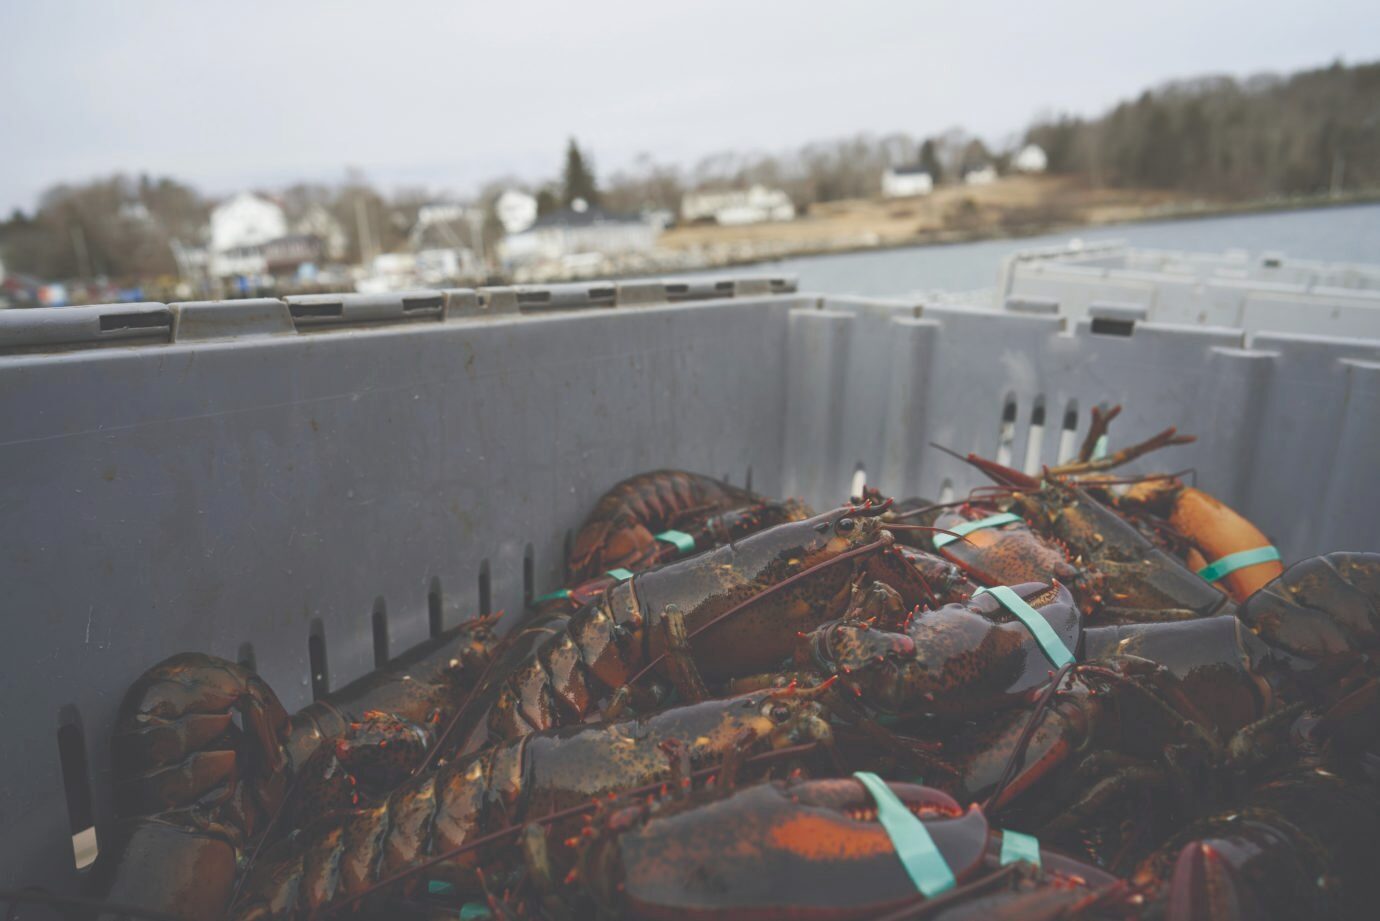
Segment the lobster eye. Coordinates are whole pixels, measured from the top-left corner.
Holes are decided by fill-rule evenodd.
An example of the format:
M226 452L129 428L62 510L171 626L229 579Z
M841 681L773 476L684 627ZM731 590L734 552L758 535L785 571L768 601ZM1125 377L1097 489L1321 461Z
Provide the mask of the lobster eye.
M780 723L785 721L790 715L790 708L784 704L779 703L772 706L770 713L770 718L775 722Z
M839 520L836 525L836 530L842 533L848 533L854 528L854 520L846 517Z

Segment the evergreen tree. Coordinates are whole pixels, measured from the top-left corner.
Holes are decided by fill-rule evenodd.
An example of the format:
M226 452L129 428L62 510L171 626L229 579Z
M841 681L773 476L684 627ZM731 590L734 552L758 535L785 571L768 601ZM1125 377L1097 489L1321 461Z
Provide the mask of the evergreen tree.
M922 144L919 155L919 164L930 176L934 184L938 185L942 179L942 169L933 139L926 139Z
M559 210L561 202L556 193L550 186L543 186L536 194L537 207L539 216L545 216Z
M576 199L582 199L591 207L599 205L599 195L594 176L575 140L571 138L568 144L564 174L564 195L563 204L570 208Z

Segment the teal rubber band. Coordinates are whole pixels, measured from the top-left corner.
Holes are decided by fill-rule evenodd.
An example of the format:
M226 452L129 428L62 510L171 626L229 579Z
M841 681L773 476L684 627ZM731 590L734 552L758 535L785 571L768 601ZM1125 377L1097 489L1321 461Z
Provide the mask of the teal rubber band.
M1041 867L1040 845L1037 837L1010 830L1003 830L1003 835L999 862L1003 866L1022 861L1033 864L1037 868Z
M1272 545L1225 556L1199 570L1197 575L1210 582L1217 581L1237 570L1261 563L1282 560L1279 551Z
M1058 668L1062 667L1074 661L1074 655L1065 645L1062 639L1042 616L1007 586L996 586L989 588L981 588L973 594L975 598L978 594L989 593L1009 612L1023 623L1034 637L1048 659Z
M1108 446L1108 436L1103 434L1096 441L1092 455L1092 459L1097 460L1105 458L1107 454Z
M474 902L467 902L462 907L459 913L460 921L484 921L493 917L489 908L485 904Z
M454 887L452 883L446 881L434 880L429 880L427 886L427 891L429 895L447 895L454 894Z
M1021 517L1013 513L1001 513L977 520L962 523L947 529L957 535L963 536L977 530L1024 521ZM952 534L936 533L933 538L933 544L936 550L959 539Z
M956 884L956 878L923 823L901 802L880 777L871 772L856 772L852 776L859 781L869 793L877 806L878 820L887 833L905 869L918 890L927 898L933 898L953 888Z
M563 588L533 599L533 604L539 603L550 600L559 599L565 599L571 596L570 590Z
M692 535L677 530L670 529L654 535L656 539L673 545L683 554L688 554L693 552L695 548L695 541Z
M605 574L619 581L625 581L634 577L634 573L624 568L610 569Z

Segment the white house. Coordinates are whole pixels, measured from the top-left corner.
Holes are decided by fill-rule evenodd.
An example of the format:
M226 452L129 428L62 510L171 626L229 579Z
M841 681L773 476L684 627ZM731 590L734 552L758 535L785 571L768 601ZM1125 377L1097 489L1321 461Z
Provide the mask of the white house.
M1046 171L1048 164L1048 159L1044 150L1036 144L1028 144L1012 158L1012 166L1016 171L1024 173L1042 173Z
M525 231L533 225L538 215L538 204L535 197L519 190L511 189L503 192L495 202L495 213L507 234L516 234Z
M972 185L984 185L994 183L998 177L995 167L989 165L971 170L964 174L963 180L965 184Z
M888 167L882 176L882 195L887 198L901 198L928 195L933 191L933 178L923 167L918 166Z
M288 225L282 208L264 197L251 193L241 193L216 205L210 214L210 244L213 254L237 248L256 246L287 235Z
M500 245L500 252L505 263L516 264L563 260L569 257L592 254L613 255L650 252L655 246L660 228L638 216L616 214L596 208L562 210L539 218L525 231L508 235Z
M345 258L348 245L347 235L339 222L326 208L319 204L311 204L292 225L292 233L296 235L317 237L321 242L322 257L328 262L340 262Z
M754 184L750 189L685 193L682 199L681 214L686 222L711 219L721 225L738 225L774 221L789 221L795 218L795 207L785 191Z

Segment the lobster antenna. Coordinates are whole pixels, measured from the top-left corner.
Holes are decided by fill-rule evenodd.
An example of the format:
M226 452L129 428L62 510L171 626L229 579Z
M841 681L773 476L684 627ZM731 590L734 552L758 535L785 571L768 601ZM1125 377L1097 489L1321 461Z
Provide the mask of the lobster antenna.
M954 457L966 463L968 459L966 456L953 449L941 444L931 441L929 446Z
M281 801L271 816L261 835L259 835L244 865L240 870L228 904L233 906L237 901L248 878L250 870L270 838L277 824L286 811L291 798L299 787L303 774L299 773L291 779L286 788Z
M990 815L999 808L997 800L1014 777L1018 764L1023 763L1025 755L1035 732L1057 694L1058 688L1077 663L1070 662L1061 667L1054 675L1050 683L1038 701L1019 737L993 791L981 805L982 810Z
M935 442L929 442L930 446L938 449L968 464L977 468L989 477L1004 485L1018 489L1037 489L1040 485L1039 481L1013 468L987 459L971 453L966 456Z
M448 739L455 731L461 720L471 709L476 699L485 688L490 674L501 657L500 653L506 650L501 643L491 654L489 660L475 685L473 690L461 704L422 761L412 773L414 777L431 767L438 757ZM461 744L468 741L466 737Z
M313 915L312 921L328 917L387 887L412 877L435 865L451 860L465 853L521 833L530 824L549 825L562 819L592 811L605 801L597 800L550 813L535 819L511 825L438 854L375 883L358 893ZM809 742L760 753L743 760L743 764L759 764L808 753L822 747L820 742ZM620 797L633 798L655 793L660 790L665 782L657 782L623 792ZM691 772L688 776L693 779L706 777L720 770L718 765ZM187 921L170 915L148 916L153 921Z
M883 550L889 546L888 542L878 541L844 552L835 557L807 568L732 606L695 630L688 633L686 639L692 639L748 606L809 576L844 561ZM625 684L632 685L644 677L667 658L667 652L662 652L629 679Z

